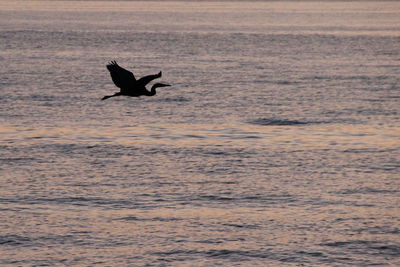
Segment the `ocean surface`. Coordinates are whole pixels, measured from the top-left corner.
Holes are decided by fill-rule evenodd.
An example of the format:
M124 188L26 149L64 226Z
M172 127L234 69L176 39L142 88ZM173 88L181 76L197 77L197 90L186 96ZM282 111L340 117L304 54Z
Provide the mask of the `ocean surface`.
M368 266L400 266L400 2L262 2L220 2L42 1L2 1L0 8L0 264L11 266ZM135 98L120 96L103 101L99 99L117 91L105 66L113 59L139 77L164 71L160 81L170 83L171 87L159 88L156 96Z

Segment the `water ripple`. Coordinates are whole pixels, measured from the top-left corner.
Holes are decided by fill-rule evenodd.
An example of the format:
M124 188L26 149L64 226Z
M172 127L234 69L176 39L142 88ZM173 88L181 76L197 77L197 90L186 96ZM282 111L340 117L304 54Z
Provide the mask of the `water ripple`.
M311 122L300 121L296 120L277 119L265 118L260 118L255 120L249 121L250 124L260 125L271 126L289 126L304 125L311 124Z

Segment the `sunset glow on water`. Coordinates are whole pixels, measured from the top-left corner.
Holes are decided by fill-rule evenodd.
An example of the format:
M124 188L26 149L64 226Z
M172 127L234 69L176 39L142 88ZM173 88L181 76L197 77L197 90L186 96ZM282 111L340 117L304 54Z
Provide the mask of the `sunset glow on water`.
M400 71L400 3L393 1L298 2L274 1L213 1L0 1L0 182L0 264L12 266L286 266L400 266L400 95L399 91ZM105 65L112 60L134 73L137 78L162 71L159 81L173 85L157 89L156 96L139 98L120 96L101 101L101 97L118 92Z

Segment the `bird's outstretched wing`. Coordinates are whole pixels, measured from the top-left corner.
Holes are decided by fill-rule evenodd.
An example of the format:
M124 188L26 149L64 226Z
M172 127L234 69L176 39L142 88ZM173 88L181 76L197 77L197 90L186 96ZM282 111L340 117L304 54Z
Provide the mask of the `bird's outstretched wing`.
M106 66L110 73L112 79L116 86L120 88L122 90L127 90L135 84L136 82L135 75L134 77L133 73L119 66L116 61L112 61Z

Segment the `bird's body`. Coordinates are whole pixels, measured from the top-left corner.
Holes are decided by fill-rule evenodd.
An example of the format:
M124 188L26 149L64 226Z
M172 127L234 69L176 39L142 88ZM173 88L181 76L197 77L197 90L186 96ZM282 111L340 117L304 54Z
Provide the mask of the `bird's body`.
M162 76L161 70L158 74L145 76L137 80L133 74L133 73L121 67L114 61L113 61L107 65L107 69L109 70L111 77L115 85L120 88L120 92L115 93L114 95L105 96L101 99L104 100L111 97L124 95L125 96L138 97L143 95L146 96L154 96L156 93L156 88L161 87L170 86L169 84L159 83L155 83L149 92L146 88L146 85L151 81Z

